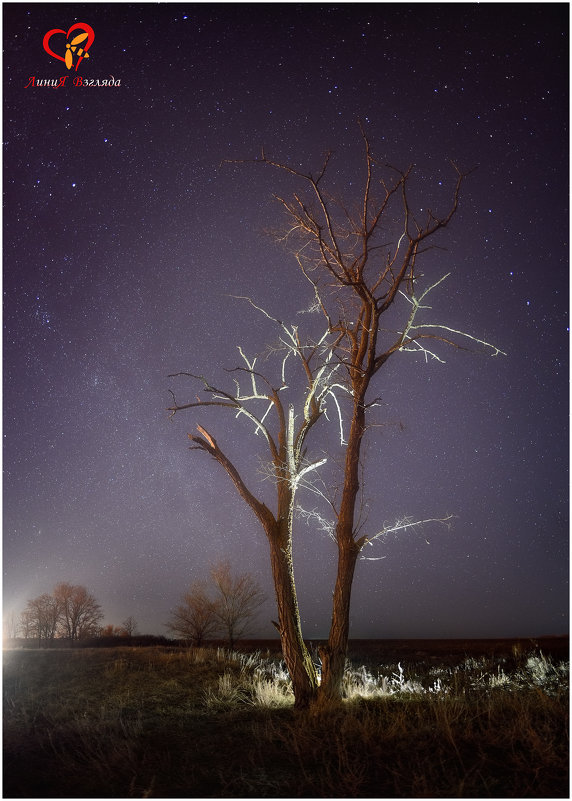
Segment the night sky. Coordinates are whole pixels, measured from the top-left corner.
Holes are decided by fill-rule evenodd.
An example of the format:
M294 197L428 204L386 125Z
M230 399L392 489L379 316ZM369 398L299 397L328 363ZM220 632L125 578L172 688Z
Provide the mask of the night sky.
M224 159L255 159L261 150L304 171L318 170L325 150L332 148L330 189L351 204L358 201L364 162L359 116L378 158L401 168L417 164L411 191L419 208L446 210L455 177L448 160L477 169L466 181L458 214L423 264L428 281L453 273L432 299L431 319L497 344L506 357L442 349L443 364L404 353L391 358L374 383L384 405L367 440L367 488L372 528L401 517L457 516L451 529L430 526L377 543L378 561L359 561L354 585L351 637L493 637L562 634L568 627L568 4L42 4L4 3L4 455L4 613L20 612L28 601L64 581L87 586L102 606L107 624L135 616L141 633L165 634L164 622L192 581L203 577L213 561L230 555L238 571L252 571L268 593L257 634L272 637L273 604L267 543L261 528L220 467L203 453L189 450L187 435L201 421L243 470L247 484L271 502L272 490L256 468L263 442L229 415L183 411L169 422L170 388L188 402L199 387L167 376L182 369L228 383L223 369L239 365L238 344L251 356L277 337L272 323L230 295L247 295L283 321L299 323L312 295L293 258L266 233L284 222L273 194L293 189L284 175L259 165L228 165ZM327 636L336 551L328 537L299 521L294 536L303 630L309 639ZM96 39L75 73L41 46L46 31L89 23ZM73 79L108 81L111 75L121 86L74 86ZM66 76L66 85L57 89L28 82ZM64 52L65 36L50 41Z

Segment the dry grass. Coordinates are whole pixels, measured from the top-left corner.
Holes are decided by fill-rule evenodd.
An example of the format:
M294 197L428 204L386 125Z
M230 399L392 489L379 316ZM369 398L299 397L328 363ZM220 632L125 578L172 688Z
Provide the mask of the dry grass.
M278 658L232 653L219 649L120 648L65 651L5 651L4 682L4 797L568 797L568 665L535 653L520 652L501 658L484 655L417 663L394 662L347 669L345 703L318 714L294 712L289 681Z

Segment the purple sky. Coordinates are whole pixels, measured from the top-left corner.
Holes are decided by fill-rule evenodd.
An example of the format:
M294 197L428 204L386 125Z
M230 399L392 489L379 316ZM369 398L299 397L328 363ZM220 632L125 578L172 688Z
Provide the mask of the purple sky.
M182 369L222 380L223 368L238 365L237 344L252 356L276 336L271 324L228 295L248 295L284 321L298 322L311 297L293 259L263 233L283 220L272 195L292 186L278 173L258 167L220 165L224 159L255 158L263 144L267 153L304 170L318 170L324 150L332 147L331 187L350 204L357 201L364 160L356 118L361 117L378 158L403 168L414 161L419 206L445 207L453 179L449 158L478 169L466 182L458 215L424 264L429 281L453 273L433 299L432 319L496 343L507 357L448 351L445 365L398 353L378 375L375 391L384 401L378 420L403 423L374 429L367 440L367 489L372 527L405 515L432 517L456 514L452 530L433 528L387 540L375 550L384 560L359 562L353 594L352 637L443 637L530 636L565 633L568 625L568 5L558 4L50 4L4 4L4 612L9 613L62 580L85 585L101 603L108 624L135 616L141 632L158 634L190 582L204 576L211 562L230 555L239 571L251 570L269 593L257 633L272 636L273 603L267 546L261 529L220 468L202 453L189 451L186 433L207 420L218 441L242 467L248 486L258 491L257 440L225 414L205 418L190 410L168 421L169 387L183 400L186 386L166 377ZM304 633L309 638L327 635L336 550L326 536L298 523L295 550ZM96 33L89 57L70 73L41 47L45 32L85 21ZM121 86L73 86L73 78L107 80L112 74ZM27 86L30 78L52 79L69 74L65 87Z

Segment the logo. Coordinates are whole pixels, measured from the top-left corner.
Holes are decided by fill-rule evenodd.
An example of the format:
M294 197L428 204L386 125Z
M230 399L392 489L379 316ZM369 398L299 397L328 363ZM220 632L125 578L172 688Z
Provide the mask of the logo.
M67 32L61 29L53 29L47 32L43 39L43 48L52 57L63 62L68 70L72 69L75 60L75 72L84 58L89 58L88 51L93 43L95 36L93 29L87 23L78 23L71 26ZM53 51L50 46L50 40L58 35L54 42L54 46L60 50L61 55ZM69 41L70 34L77 29L81 29L82 33L77 34ZM64 43L60 38L60 34L64 36L66 41L65 48L57 46Z

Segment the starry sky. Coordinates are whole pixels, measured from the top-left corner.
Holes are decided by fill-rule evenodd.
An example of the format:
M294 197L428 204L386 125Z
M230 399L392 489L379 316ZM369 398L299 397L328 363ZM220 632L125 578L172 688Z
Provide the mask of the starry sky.
M238 571L251 571L269 594L256 633L272 637L273 600L267 544L259 525L218 464L188 446L187 433L203 422L241 468L248 485L270 503L273 494L255 466L262 443L229 416L186 411L169 420L170 388L189 401L198 388L167 376L182 369L226 381L224 370L239 364L237 345L253 356L277 335L270 321L230 296L247 295L282 320L298 322L311 297L292 257L266 233L284 221L273 195L293 188L282 174L260 166L224 164L224 159L252 159L265 152L304 171L318 170L325 150L333 149L329 188L350 204L358 201L364 154L356 119L361 119L377 157L401 168L416 164L411 191L418 207L447 208L454 177L449 160L477 170L466 180L458 213L423 267L429 279L452 275L432 298L432 319L492 342L508 354L494 358L476 352L443 351L444 364L403 353L393 357L375 379L384 425L367 435L367 494L372 527L405 515L421 518L456 515L451 530L430 526L377 543L378 561L359 561L354 584L351 637L494 637L563 634L568 627L568 7L567 3L367 4L82 4L4 3L4 28L3 588L5 616L62 581L85 585L101 603L107 624L135 616L141 633L166 634L164 624L191 582L204 576L212 562L229 555ZM324 534L297 522L295 552L304 633L309 639L327 636L336 548ZM96 35L88 58L70 71L42 48L44 33L87 22ZM72 79L107 81L112 75L120 86L76 86ZM28 84L65 75L63 88ZM65 34L50 41L64 51Z

